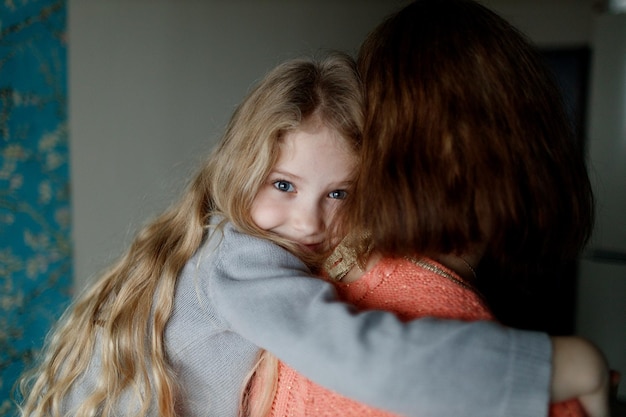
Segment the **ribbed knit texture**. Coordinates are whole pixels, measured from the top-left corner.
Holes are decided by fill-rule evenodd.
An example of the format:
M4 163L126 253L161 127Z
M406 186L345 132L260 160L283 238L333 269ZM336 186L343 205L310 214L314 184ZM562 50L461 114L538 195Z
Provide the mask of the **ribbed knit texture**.
M419 266L406 259L383 259L371 270L357 281L349 284L338 283L336 286L341 298L362 310L381 309L394 312L404 321L424 316L468 320L494 320L493 316L477 292L473 291L467 282L452 271L433 261L427 260L429 264L433 265L453 277L448 278ZM395 415L357 402L326 389L310 381L282 362L279 365L279 376L277 392L272 407L271 417L356 417L367 416L390 417ZM550 417L581 417L585 415L578 401L574 400L550 406Z

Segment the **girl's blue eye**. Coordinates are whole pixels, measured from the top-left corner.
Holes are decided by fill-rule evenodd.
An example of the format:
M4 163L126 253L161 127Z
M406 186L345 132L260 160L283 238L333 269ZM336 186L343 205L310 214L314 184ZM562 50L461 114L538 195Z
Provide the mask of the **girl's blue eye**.
M334 190L328 194L329 197L333 199L338 199L342 200L346 198L347 196L347 192L344 190Z
M284 192L294 192L295 190L294 186L289 182L287 181L282 180L278 180L273 183L273 186L278 190Z

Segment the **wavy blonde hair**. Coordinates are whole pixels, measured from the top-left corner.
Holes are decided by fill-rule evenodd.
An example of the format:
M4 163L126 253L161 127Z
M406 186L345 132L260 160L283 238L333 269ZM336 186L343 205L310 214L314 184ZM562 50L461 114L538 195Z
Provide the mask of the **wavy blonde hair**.
M310 117L316 117L337 131L356 152L360 145L362 114L360 85L352 58L344 54L333 53L318 61L306 58L287 61L268 73L234 112L222 139L199 170L178 202L142 229L122 257L70 306L47 339L38 367L25 375L19 383L24 400L21 406L22 416L61 416L64 399L87 371L98 341L102 366L97 387L80 405L76 416L112 416L123 394L134 393L138 407L136 415L143 416L154 410L162 417L176 416L179 393L175 375L167 359L164 332L172 311L176 282L183 267L204 240L210 216L219 214L244 232L270 239L291 249L288 243L256 227L250 216L250 209L259 188L278 159L280 140L285 132L296 128Z

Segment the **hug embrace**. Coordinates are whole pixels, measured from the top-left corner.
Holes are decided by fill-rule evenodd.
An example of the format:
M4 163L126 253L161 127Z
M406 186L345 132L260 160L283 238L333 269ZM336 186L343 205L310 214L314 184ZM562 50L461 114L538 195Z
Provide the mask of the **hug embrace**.
M287 61L268 73L236 109L222 137L177 203L142 229L123 256L75 301L50 335L38 368L26 375L22 384L24 416L284 416L404 415L409 416L575 416L608 417L608 369L601 351L579 337L553 337L533 329L517 329L506 306L507 288L524 288L554 266L575 259L588 240L593 221L593 198L582 151L577 147L557 88L534 47L514 27L481 4L468 0L416 0L377 26L361 46L357 60L339 52L318 60L304 58Z

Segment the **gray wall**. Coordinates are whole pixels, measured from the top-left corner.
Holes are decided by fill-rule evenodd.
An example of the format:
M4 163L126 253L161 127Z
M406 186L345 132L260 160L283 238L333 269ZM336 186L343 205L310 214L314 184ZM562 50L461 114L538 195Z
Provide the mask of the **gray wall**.
M77 287L82 287L87 279L97 273L122 251L140 225L165 207L177 194L191 170L219 136L234 107L254 82L277 63L287 58L326 49L341 49L354 53L369 30L406 0L284 1L280 0L248 1L103 0L93 1L69 0L69 52L70 132L73 209L74 268ZM588 42L591 30L591 8L587 0L550 1L530 0L486 1L542 45L580 45Z
M69 64L71 172L72 177L74 260L76 282L79 287L121 252L139 226L151 216L161 211L178 193L190 171L209 150L218 137L234 108L254 82L283 59L328 49L355 50L368 31L399 3L392 1L288 1L269 0L258 2L216 0L212 1L134 0L90 1L69 0Z

